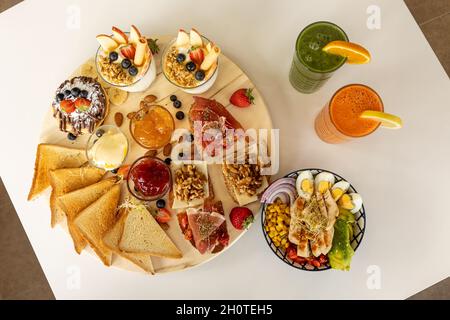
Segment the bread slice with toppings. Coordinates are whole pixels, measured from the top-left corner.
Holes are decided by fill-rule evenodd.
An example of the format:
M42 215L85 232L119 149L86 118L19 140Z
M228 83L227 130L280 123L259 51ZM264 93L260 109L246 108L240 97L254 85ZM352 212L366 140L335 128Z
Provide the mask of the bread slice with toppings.
M75 249L78 254L80 254L82 250L86 245L87 243L78 229L74 222L79 213L98 199L113 187L117 180L114 176L91 185L65 194L57 198L57 202L66 216L69 232L73 240Z
M50 183L52 187L52 192L50 197L51 219L51 226L53 227L63 219L64 214L56 200L60 196L67 193L90 185L99 181L105 173L105 170L87 166L89 167L59 169L50 171Z
M114 185L110 190L85 209L79 213L78 217L74 221L83 236L106 266L111 266L112 252L103 242L103 238L106 232L112 228L116 220L116 214L121 192L120 185Z
M34 199L50 186L50 180L49 171L52 170L64 168L72 168L79 167L84 164L87 160L86 154L84 149L69 148L50 144L38 144L33 181L28 197L28 201Z

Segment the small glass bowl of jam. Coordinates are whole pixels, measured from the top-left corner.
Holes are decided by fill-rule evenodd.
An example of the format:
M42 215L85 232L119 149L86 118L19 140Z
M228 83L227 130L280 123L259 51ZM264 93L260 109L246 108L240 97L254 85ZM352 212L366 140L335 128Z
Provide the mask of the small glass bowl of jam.
M156 157L144 156L139 158L131 165L127 180L128 191L135 197L140 200L147 201L153 201L164 197L171 188L172 180L170 168L164 161Z
M144 148L152 150L156 150L163 147L170 142L175 126L174 120L170 112L164 107L157 105L153 105L147 108L142 108L136 112L130 122L130 132L135 141Z

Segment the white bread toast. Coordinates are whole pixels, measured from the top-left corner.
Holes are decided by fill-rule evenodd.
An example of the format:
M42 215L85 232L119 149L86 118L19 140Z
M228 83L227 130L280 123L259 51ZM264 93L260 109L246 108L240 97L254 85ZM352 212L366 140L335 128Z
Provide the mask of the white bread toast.
M119 243L123 233L124 224L126 217L127 213L125 211L118 219L113 227L107 232L103 238L104 244L115 253L123 257L139 267L150 274L154 274L154 270L150 254L140 253L129 253L122 251L119 247Z
M112 177L88 186L65 194L57 198L57 202L61 209L66 214L68 229L74 243L75 250L79 255L87 243L78 229L74 222L79 213L86 208L112 188L112 187L117 181L115 177Z
M182 253L180 251L153 217L143 206L138 206L140 207L128 211L124 225L123 233L119 243L120 250L130 253L145 253L154 256L177 259L182 257Z
M85 209L81 211L75 220L75 224L78 228L83 236L88 242L105 265L110 267L112 258L112 251L104 245L103 238L106 232L112 228L116 220L117 207L119 203L121 191L120 185L114 185L110 190Z
M31 200L35 198L50 186L49 171L54 169L79 167L87 161L87 158L84 149L78 149L70 148L49 144L39 144L37 150L34 172L33 182L28 196L28 200Z
M50 179L50 183L52 187L52 192L50 198L51 220L51 226L53 227L62 220L64 214L61 209L56 200L60 196L67 193L90 185L99 181L105 173L105 171L94 167L86 166L87 167L75 168L69 168L53 170L49 171Z

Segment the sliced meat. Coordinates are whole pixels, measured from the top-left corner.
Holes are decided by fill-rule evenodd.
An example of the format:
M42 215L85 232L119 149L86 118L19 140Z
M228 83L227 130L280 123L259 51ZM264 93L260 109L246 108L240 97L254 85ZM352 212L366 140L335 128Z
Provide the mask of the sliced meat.
M195 96L193 96L194 101L189 112L189 117L191 122L196 121L209 122L214 121L218 122L221 117L225 117L225 124L227 128L239 129L243 129L243 126L228 112L224 106L215 100L206 99L206 98Z
M327 230L334 229L334 224L336 220L336 218L339 214L339 209L329 190L327 190L323 195L324 201L326 206L328 219Z
M302 229L300 219L305 203L304 199L300 197L298 197L295 201L290 210L291 214L291 215L288 238L291 243L298 245L302 239L302 234L304 234L304 229L302 232Z

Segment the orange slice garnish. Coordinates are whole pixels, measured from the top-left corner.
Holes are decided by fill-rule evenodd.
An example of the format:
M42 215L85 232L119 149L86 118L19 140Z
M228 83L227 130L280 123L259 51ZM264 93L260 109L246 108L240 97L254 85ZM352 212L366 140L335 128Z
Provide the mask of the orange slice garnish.
M342 56L347 58L347 63L354 64L364 64L370 62L371 58L369 51L363 47L357 44L349 42L343 41L332 41L325 46L322 50L330 54Z

